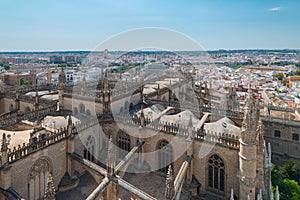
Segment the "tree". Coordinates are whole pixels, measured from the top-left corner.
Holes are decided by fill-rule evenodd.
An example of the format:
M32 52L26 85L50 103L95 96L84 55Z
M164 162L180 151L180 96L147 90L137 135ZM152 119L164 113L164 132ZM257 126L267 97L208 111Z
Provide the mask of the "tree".
M16 82L17 86L20 87L24 87L28 85L29 83L29 81L22 77L23 78L18 79Z
M292 160L286 160L283 165L280 167L278 172L282 179L286 179L286 178L291 180L298 181L300 178L300 170L298 165L296 161Z
M299 77L300 73L300 68L298 68L295 73L295 75L298 75Z
M280 193L280 199L293 200L299 200L300 198L300 187L296 181L288 179L284 179L282 182L282 185L280 189L279 187Z
M278 80L282 80L284 76L283 73L279 73L274 75L272 75L278 78Z
M62 68L67 66L67 64L58 64L57 67L62 67Z
M10 64L7 62L0 62L0 66L5 68L5 70L9 70L10 68Z
M289 179L289 177L292 178L296 178L297 180L297 172L299 169L297 165L298 164L294 161L288 160L280 167L274 166L272 172L272 176L271 176L273 188L273 192L275 192L275 187L277 186L279 187L280 195L280 199L285 200L296 200L300 199L300 187L296 181L294 180ZM296 166L295 167L295 162L296 164Z

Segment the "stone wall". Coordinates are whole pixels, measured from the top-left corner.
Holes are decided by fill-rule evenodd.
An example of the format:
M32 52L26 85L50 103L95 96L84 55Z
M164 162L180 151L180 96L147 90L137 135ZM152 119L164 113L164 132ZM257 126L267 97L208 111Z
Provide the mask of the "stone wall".
M52 172L54 183L55 189L58 189L58 185L66 171L66 140L63 140L57 143L56 143L29 155L25 159L21 159L11 163L11 177L12 187L24 198L28 199L28 192L29 176L30 170L34 163L40 158L46 157L51 163L52 167Z
M265 134L265 138L266 142L270 142L271 143L272 155L272 163L280 165L287 159L291 159L296 160L299 164L300 166L300 141L294 140L293 139L293 134L298 134L300 140L300 123L298 126L287 123L276 122L274 121L270 122L266 121L262 121L264 122L265 130L264 128ZM277 136L275 136L275 131L277 131ZM280 138L279 135L279 131L280 133Z

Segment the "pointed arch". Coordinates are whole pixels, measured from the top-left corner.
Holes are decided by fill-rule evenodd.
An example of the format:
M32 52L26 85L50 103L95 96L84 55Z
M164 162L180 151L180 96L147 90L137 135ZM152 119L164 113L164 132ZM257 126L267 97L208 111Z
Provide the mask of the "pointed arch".
M208 167L207 166L208 187L209 189L217 192L224 193L225 191L225 164L222 158L217 154L214 154L210 156L207 163Z
M84 158L89 160L93 162L94 160L95 162L95 140L93 136L89 135L85 141L84 144Z
M13 111L14 109L14 108L13 104L10 104L10 111Z
M50 158L46 157L42 157L35 161L30 170L28 176L28 199L36 200L41 199L44 197L45 190L47 185L47 178L49 174L49 173L53 174L53 166Z
M79 105L79 113L81 114L85 114L85 107L81 102Z
M168 168L168 167L171 163L172 168L173 158L173 149L171 145L167 140L163 139L157 143L158 156L158 165L159 171L163 172L163 173L167 174Z

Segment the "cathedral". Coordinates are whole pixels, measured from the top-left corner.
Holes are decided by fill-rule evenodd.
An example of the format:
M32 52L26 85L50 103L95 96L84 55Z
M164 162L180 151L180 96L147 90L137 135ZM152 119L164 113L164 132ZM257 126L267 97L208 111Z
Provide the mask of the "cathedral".
M106 72L97 82L88 82L84 79L81 85L71 86L66 83L65 72L61 69L58 86L48 84L17 90L1 90L0 95L0 130L2 134L0 168L0 199L24 199L33 200L48 199L100 199L107 200L130 199L163 199L170 200L189 199L212 200L216 199L237 200L279 200L279 190L273 193L271 179L272 164L271 145L264 140L265 128L260 118L262 109L252 89L248 89L244 105L240 107L236 99L235 91L231 89L222 101L218 99L206 82L196 86L191 78L181 79L169 74L163 74L158 78L122 82L110 81Z

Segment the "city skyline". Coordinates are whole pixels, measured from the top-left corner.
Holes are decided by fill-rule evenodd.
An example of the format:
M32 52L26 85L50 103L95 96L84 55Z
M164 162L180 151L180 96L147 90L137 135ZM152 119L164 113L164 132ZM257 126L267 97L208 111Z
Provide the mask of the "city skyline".
M54 51L77 50L92 50L100 43L114 35L133 29L147 27L158 27L177 31L194 39L206 50L229 49L300 49L300 41L298 37L300 30L297 26L300 15L297 11L300 7L300 2L279 0L261 2L257 0L253 1L241 2L235 0L229 1L194 1L186 2L174 1L170 2L146 1L115 1L111 2L94 0L82 2L76 1L41 1L31 0L25 2L21 1L13 2L4 0L0 4L0 16L2 28L0 35L0 51Z

